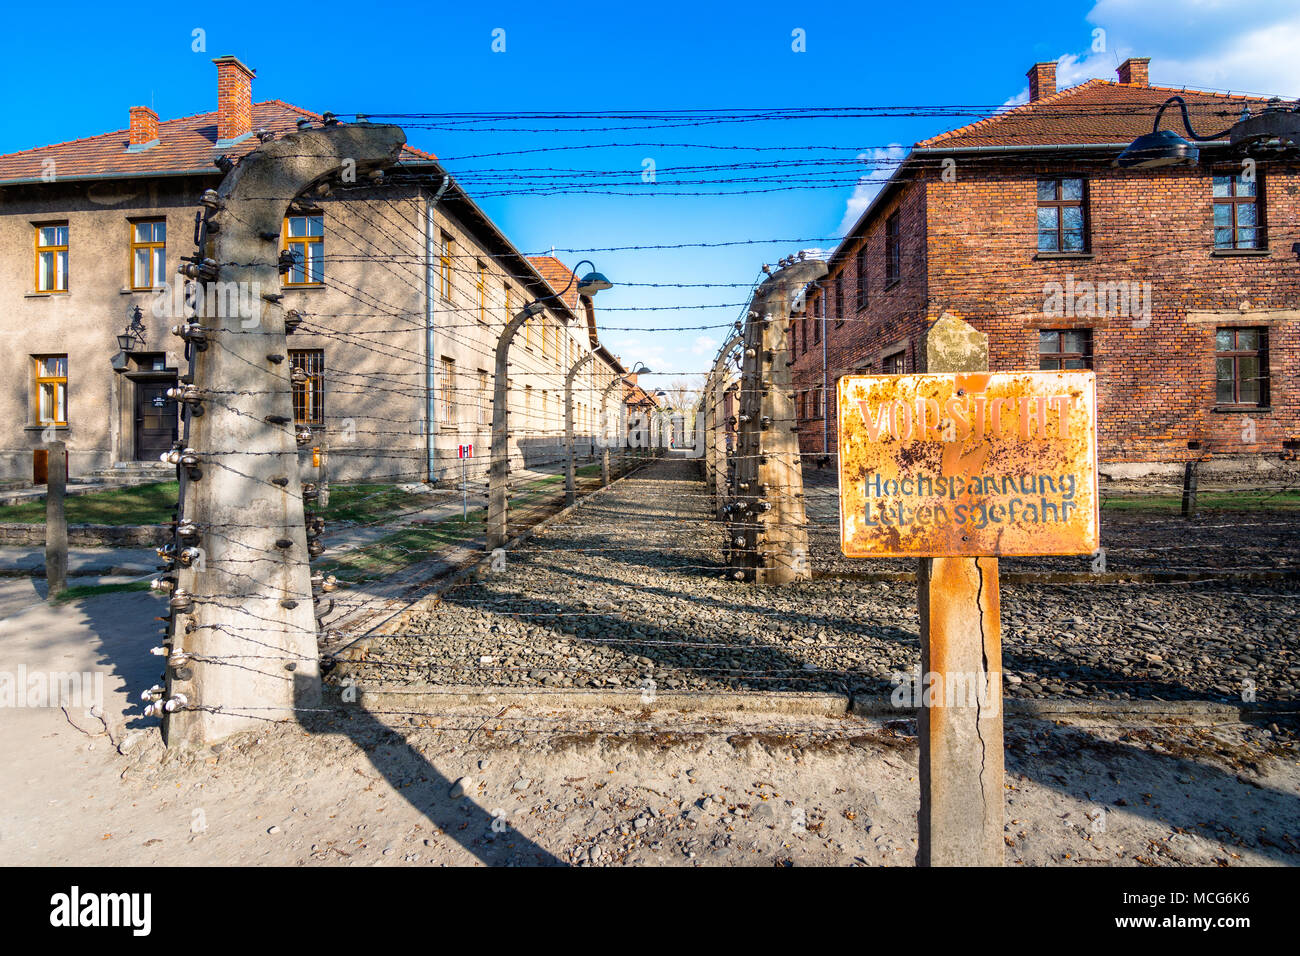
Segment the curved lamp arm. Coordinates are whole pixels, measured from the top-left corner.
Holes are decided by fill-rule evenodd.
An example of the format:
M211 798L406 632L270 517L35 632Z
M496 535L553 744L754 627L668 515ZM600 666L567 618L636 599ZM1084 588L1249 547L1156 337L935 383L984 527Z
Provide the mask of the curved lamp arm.
M1182 122L1191 139L1198 142L1209 142L1218 140L1230 133L1233 127L1229 127L1221 132L1207 136L1203 136L1196 133L1191 126L1188 110L1185 100L1181 96L1175 95L1170 97L1162 104L1158 110L1153 123L1152 132L1158 132L1164 111L1171 105L1176 103L1180 107Z

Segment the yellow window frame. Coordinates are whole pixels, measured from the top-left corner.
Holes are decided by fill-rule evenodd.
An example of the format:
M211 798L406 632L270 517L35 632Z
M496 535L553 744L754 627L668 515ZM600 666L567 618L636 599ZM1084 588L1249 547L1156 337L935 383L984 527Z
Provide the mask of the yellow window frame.
M128 287L134 291L151 290L158 287L163 282L163 277L154 275L154 261L153 250L160 249L165 250L166 240L141 242L136 240L136 227L140 225L166 223L165 218L148 218L128 221L130 243L128 253ZM137 251L148 249L150 253L148 258L150 283L146 285L136 285L135 280L135 262Z
M478 313L478 317L481 322L487 322L486 297L486 281L487 273L486 266L482 260L477 260L477 271L478 275L476 289L477 293Z
M300 282L292 281L292 268L286 275L283 285L289 287L317 287L325 285L323 281L310 279L311 272L307 264L312 260L308 253L310 246L317 245L323 250L324 228L323 215L318 213L303 213L296 217L285 216L282 232L283 240L282 250L291 252L296 251L300 252L303 270L306 281ZM320 219L322 236L289 237L289 224L290 218ZM300 250L294 250L292 246L302 246Z
M449 300L451 296L451 262L453 241L450 235L444 231L441 235L441 245L439 259L439 293L444 300Z
M65 260L63 272L63 288L42 289L40 283L40 265L42 253L53 253L56 261L60 252L67 258L69 247L67 237L63 244L43 245L41 241L42 229L62 227L70 238L70 227L67 220L34 224L34 279L33 288L37 293L48 294L62 294L68 292L68 265ZM52 273L55 283L57 283L58 270L56 266Z
M67 426L68 383L67 368L67 356L63 354L34 355L34 404L36 424L40 426ZM55 401L55 420L44 420L41 414L41 392L44 385L54 385L57 396L58 386L62 386L62 403ZM43 375L43 362L50 359L62 359L64 371L62 375ZM64 413L61 417L56 414L60 403Z

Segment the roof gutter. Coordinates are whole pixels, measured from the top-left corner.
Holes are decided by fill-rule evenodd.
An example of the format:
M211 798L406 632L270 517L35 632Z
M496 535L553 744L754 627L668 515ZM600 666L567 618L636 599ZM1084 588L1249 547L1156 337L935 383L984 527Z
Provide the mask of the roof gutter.
M172 177L201 176L209 175L219 177L223 175L214 165L199 168L180 170L165 170L119 173L76 175L70 176L59 174L55 182L60 183L132 179L142 179ZM0 187L7 186L33 184L52 185L50 181L37 176L5 180L0 180Z

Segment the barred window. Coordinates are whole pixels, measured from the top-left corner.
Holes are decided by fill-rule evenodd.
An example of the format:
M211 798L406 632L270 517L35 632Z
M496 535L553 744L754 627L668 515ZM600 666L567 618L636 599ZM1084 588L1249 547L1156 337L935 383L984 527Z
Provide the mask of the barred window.
M861 311L867 308L869 301L868 263L866 250L865 246L857 252L856 261L856 286L857 310ZM843 321L842 315L838 321Z
M292 395L295 423L299 425L324 425L323 402L324 398L323 375L324 367L323 350L317 349L289 351L291 369L301 369L307 378L299 383L297 374L292 386Z
M1089 369L1093 368L1092 345L1092 329L1070 329L1068 330L1039 330L1039 370L1056 370Z
M1254 177L1247 178L1246 173L1213 175L1213 196L1214 240L1216 249L1262 249L1260 212L1257 200L1257 183Z
M1077 178L1049 178L1039 179L1037 185L1037 213L1038 251L1063 253L1086 252L1085 208L1084 204L1085 188L1084 179Z
M1268 345L1266 328L1221 328L1216 331L1216 402L1221 405L1242 405L1263 406L1268 404Z
M901 281L901 242L899 213L895 211L886 220L885 240L886 250L886 285L892 285Z

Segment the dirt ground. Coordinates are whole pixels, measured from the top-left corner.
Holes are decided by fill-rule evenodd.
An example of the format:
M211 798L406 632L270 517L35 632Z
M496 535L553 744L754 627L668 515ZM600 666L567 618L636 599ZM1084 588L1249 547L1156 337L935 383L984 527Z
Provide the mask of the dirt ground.
M0 864L176 865L913 865L916 845L917 751L913 721L576 711L525 717L516 710L468 709L422 718L371 714L356 705L339 705L300 724L278 725L185 755L165 750L156 730L126 731L80 713L46 709L4 714L0 825ZM1292 731L1242 725L1078 726L1012 719L1007 724L1006 861L1008 865L1127 866L1300 865L1300 770Z

